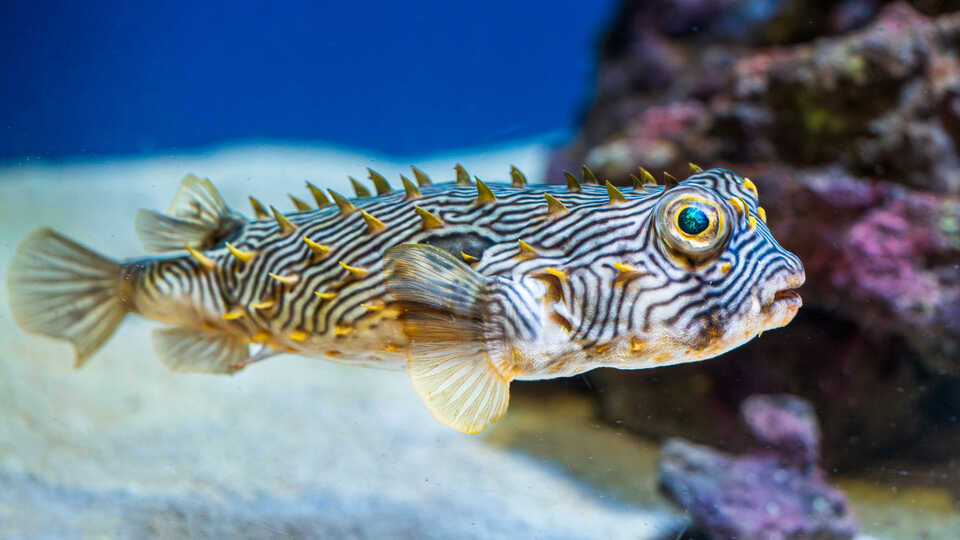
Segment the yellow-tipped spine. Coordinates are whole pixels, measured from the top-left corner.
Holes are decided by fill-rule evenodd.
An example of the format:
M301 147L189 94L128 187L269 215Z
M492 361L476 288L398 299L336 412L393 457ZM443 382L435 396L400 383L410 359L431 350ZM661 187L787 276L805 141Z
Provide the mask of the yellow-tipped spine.
M381 195L390 193L392 190L387 179L375 171L369 168L367 168L369 178L374 184L377 194Z
M420 217L422 221L422 228L426 230L436 229L444 227L445 223L441 219L425 209L418 206L414 206L414 210Z
M323 245L316 242L312 240L305 236L301 238L308 247L314 256L318 258L322 258L328 255L331 249L329 246Z
M478 194L477 195L476 204L481 205L491 203L496 201L496 197L487 185L483 183L480 179L475 177L476 185Z
M640 178L644 185L656 185L657 183L653 175L648 171L642 167L639 167L640 174Z
M454 168L456 173L456 179L455 183L458 185L472 185L470 180L470 176L462 165L458 163Z
M375 234L384 230L386 227L385 223L368 213L364 210L361 210L361 214L367 226L368 230L368 234Z
M213 270L216 265L215 261L214 261L203 254L201 252L190 246L186 246L184 248L193 259L197 261L204 270Z
M270 217L270 214L266 210L264 206L258 200L252 196L248 196L249 200L254 212L256 219L264 219Z
M518 240L519 253L518 256L524 259L538 257L539 253L531 246L527 243L522 240Z
M355 192L357 198L366 198L372 196L369 190L353 177L348 177Z
M308 181L306 185L308 189L311 193L315 201L318 208L322 208L331 204L331 202L323 191Z
M267 274L273 279L281 284L285 286L292 286L299 282L299 276L297 275L281 276L277 274L273 273Z
M523 172L519 170L515 165L511 165L510 173L513 187L521 187L526 186L528 182L526 177Z
M225 245L229 252L236 258L242 262L247 263L251 261L257 254L253 252L246 252L238 249L232 245L228 241Z
M764 208L758 206L757 211L757 213L760 218L762 222L766 223L767 221L767 216L766 212Z
M288 196L292 202L296 210L302 212L309 211L313 209L304 201L296 197L289 193Z
M338 207L340 211L341 215L347 215L351 213L357 209L348 199L336 192L332 190L328 190L331 196Z
M590 184L594 184L599 185L599 181L590 168L584 163L581 168L582 178L584 183Z
M411 169L418 184L421 187L427 186L432 184L432 182L428 175L416 167L411 165Z
M297 227L291 222L272 205L270 208L273 214L273 216L278 226L281 235L285 236L295 231Z
M692 174L696 174L702 172L703 170L700 166L692 162L688 162L688 166Z
M606 180L606 187L609 199L609 204L613 205L621 203L626 202L626 199L622 192L621 192L610 182Z
M339 264L343 269L348 271L353 277L360 278L364 277L367 273L367 269L360 267L356 267L348 265L342 261L340 261Z
M562 202L552 195L548 193L544 193L544 197L546 201L547 205L547 211L548 215L554 216L563 214L569 211Z
M412 182L407 178L401 174L401 181L403 185L405 192L405 196L404 200L408 201L417 199L421 197L422 195L417 185Z
M582 191L581 185L574 175L568 171L561 171L565 178L567 187L567 191L573 193L578 193Z

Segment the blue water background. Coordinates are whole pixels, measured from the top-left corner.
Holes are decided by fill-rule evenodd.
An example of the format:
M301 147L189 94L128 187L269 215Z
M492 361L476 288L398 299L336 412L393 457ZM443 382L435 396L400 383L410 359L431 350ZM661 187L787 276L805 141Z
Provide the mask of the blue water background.
M615 4L612 0L537 2L493 0L466 2L428 0L415 2L4 2L0 9L3 83L0 88L0 159L52 159L177 151L242 141L320 142L402 156L492 144L510 140L572 130L590 93L596 46Z

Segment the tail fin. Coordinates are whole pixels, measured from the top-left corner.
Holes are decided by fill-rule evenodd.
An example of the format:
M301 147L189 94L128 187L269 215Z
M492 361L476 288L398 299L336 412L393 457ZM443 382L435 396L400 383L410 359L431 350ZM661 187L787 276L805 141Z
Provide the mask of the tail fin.
M16 321L24 330L70 341L75 347L75 367L80 367L112 334L127 312L131 283L124 278L121 265L82 246L47 228L42 228L33 232L20 244L9 267L8 284L10 307Z
M165 214L147 210L141 210L136 217L136 232L147 250L153 252L176 251L188 247L203 250L209 249L230 238L246 222L243 218L229 209L216 189L208 179L200 179L191 175L183 180L172 204Z

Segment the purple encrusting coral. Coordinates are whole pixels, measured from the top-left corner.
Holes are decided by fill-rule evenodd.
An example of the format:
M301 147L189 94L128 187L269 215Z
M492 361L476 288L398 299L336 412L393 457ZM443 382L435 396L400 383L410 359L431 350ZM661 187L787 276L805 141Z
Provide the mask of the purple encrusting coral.
M789 395L768 396L758 395L747 399L742 406L743 418L760 445L741 456L733 456L679 439L671 439L664 447L659 465L659 485L664 494L690 514L694 527L712 538L818 540L837 540L853 538L857 531L857 525L842 494L827 484L816 463L819 446L819 431L812 407L805 401Z
M960 16L954 4L868 0L835 2L692 0L677 4L655 0L626 2L601 46L595 93L576 138L554 156L548 178L562 179L560 172L585 162L600 176L625 185L638 166L681 176L690 160L704 167L727 167L749 176L756 183L772 229L783 246L798 255L805 265L808 280L800 290L805 305L790 325L710 362L646 372L590 375L599 395L601 415L639 432L658 437L682 436L732 449L742 449L743 431L737 427L738 403L753 393L794 393L831 414L822 418L825 461L833 466L861 466L873 458L913 456L954 459L950 444L926 444L932 438L960 437L960 288Z

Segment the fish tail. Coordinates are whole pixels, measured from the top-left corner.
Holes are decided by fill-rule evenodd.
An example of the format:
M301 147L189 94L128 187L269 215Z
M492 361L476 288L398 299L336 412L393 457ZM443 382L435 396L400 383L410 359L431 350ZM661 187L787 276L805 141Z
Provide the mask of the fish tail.
M48 228L41 228L32 233L18 246L9 268L8 281L9 302L14 319L24 330L72 342L75 350L75 367L81 367L111 336L120 322L129 311L132 286L129 273L124 271L125 266L76 243Z

